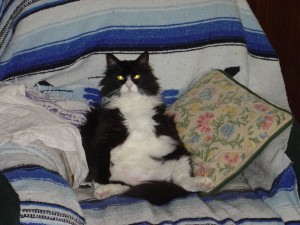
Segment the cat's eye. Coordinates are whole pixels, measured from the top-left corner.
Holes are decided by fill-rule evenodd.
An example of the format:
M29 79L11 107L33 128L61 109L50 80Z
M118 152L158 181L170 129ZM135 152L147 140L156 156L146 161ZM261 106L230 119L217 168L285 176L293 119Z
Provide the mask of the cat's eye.
M121 75L119 75L118 74L117 79L121 81L122 80L124 80L124 77Z
M134 77L132 78L136 80L140 78L140 74L139 76L138 74L134 76Z

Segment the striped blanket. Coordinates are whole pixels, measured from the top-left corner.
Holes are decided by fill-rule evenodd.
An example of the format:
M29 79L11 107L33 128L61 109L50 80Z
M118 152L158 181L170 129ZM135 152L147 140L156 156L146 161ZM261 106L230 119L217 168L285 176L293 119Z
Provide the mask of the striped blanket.
M84 121L83 112L91 105L101 102L101 93L97 85L102 78L105 67L105 53L114 53L121 59L134 59L144 50L150 51L150 62L162 87L162 94L166 103L171 104L196 80L209 69L241 68L234 78L254 92L276 105L289 110L283 79L277 55L258 23L245 0L193 0L189 1L169 0L156 1L148 0L80 0L9 0L0 2L0 78L5 86L16 83L26 86L26 95L33 103L46 108L52 113L76 127ZM160 207L150 205L147 201L116 196L101 201L93 198L92 189L86 186L74 187L74 177L70 168L69 162L61 151L37 140L25 146L10 142L0 145L0 170L8 179L20 198L21 215L20 220L21 224L150 224L300 224L300 206L295 175L288 158L285 154L290 129L287 129L269 144L265 149L245 170L226 185L215 196L200 196L195 193Z

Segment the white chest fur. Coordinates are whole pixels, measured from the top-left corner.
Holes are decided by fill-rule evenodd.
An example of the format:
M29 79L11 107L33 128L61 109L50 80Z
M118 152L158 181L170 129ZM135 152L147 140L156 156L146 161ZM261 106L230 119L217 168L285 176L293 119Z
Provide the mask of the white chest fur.
M162 103L158 97L145 96L138 93L130 94L126 94L112 102L109 107L113 108L118 107L123 115L125 119L124 123L128 130L129 136L123 144L118 146L111 151L111 159L112 165L110 169L111 175L110 180L115 181L122 181L128 184L134 185L147 180L169 180L174 166L170 163L163 164L159 161L154 159L168 154L172 152L176 143L174 140L167 136L163 136L157 137L155 134L155 128L156 122L151 118L156 114L154 107Z

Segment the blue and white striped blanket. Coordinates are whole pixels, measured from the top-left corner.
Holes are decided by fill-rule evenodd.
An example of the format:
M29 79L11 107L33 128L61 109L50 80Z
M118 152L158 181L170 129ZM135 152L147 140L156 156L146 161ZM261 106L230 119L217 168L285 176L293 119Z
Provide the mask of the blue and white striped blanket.
M0 79L8 83L21 83L29 87L27 94L32 100L76 125L82 121L81 113L86 103L91 105L101 101L101 94L98 88L98 82L102 79L105 66L105 53L112 52L122 59L134 59L144 50L150 51L150 62L162 86L162 94L167 104L172 104L188 86L205 72L211 69L223 69L231 67L240 67L240 71L235 77L238 81L269 101L283 108L289 109L283 80L277 56L245 0L193 0L189 1L167 0L158 1L146 0L80 0L11 0L0 2ZM20 146L9 144L0 147L0 170L9 180L21 199L21 224L198 224L300 224L300 209L295 174L285 153L290 129L287 129L271 142L261 154L239 175L230 182L215 196L199 196L193 193L184 199L175 200L167 205L159 207L153 206L144 201L115 196L102 201L92 198L92 190L83 188L73 189L68 181L68 165L63 157L53 150L53 160L41 145ZM44 99L30 93L32 85L43 94ZM65 172L59 167L58 162L65 165Z

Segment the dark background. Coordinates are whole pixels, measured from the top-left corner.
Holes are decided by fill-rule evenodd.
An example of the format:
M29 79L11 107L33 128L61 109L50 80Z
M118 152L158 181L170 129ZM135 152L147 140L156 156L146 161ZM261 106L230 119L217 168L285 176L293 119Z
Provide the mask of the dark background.
M250 6L276 52L278 54L287 92L289 104L297 122L300 123L300 0L247 0Z
M250 6L270 41L273 47L276 51L279 57L281 67L286 87L289 103L296 120L293 125L290 136L286 152L289 157L290 158L298 180L298 192L300 196L300 117L300 0L247 0Z

